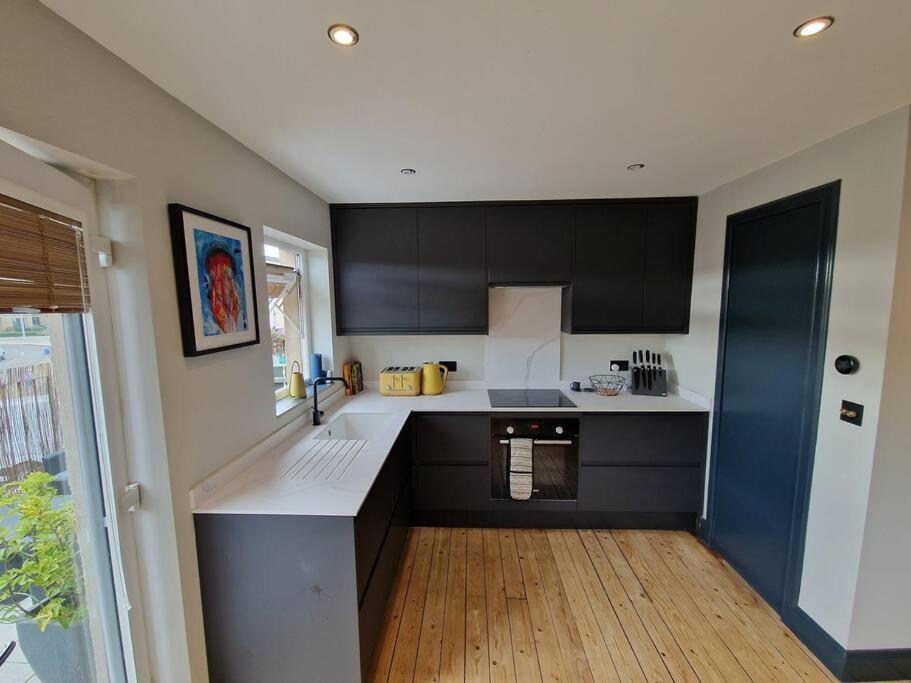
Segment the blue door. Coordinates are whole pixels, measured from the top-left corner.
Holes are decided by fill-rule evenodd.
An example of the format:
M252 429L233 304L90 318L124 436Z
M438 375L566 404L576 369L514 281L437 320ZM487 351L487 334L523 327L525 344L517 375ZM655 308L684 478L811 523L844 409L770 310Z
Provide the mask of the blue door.
M818 414L839 186L835 183L734 215L728 218L725 277L717 383L709 517L709 541L778 612L796 598L802 561L806 511Z

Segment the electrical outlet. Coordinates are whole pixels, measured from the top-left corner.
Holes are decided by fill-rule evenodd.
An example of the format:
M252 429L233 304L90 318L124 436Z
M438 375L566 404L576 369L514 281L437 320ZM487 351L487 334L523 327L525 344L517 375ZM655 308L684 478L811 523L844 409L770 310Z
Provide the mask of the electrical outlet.
M625 360L611 360L609 366L611 371L618 372L622 372L629 371L629 361ZM617 366L616 370L613 368Z
M457 372L457 361L439 361L440 365L442 365L448 368L449 372Z

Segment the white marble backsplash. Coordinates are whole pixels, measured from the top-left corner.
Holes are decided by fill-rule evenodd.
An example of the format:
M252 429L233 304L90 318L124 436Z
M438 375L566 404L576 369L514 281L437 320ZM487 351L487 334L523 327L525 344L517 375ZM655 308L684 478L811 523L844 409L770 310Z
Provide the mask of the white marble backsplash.
M561 289L556 287L534 287L530 288L494 288L489 291L489 333L486 339L486 367L485 378L488 386L499 388L537 388L556 387L560 380L561 344Z

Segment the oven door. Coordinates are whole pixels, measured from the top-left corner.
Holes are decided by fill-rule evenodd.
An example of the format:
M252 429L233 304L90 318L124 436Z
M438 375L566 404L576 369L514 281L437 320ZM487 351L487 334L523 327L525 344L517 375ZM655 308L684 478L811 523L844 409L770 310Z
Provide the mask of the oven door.
M564 439L533 439L532 492L530 501L576 501L578 492L578 478L579 464L577 439L573 438ZM491 499L496 500L511 501L509 486L510 439L499 436L494 436L491 452Z

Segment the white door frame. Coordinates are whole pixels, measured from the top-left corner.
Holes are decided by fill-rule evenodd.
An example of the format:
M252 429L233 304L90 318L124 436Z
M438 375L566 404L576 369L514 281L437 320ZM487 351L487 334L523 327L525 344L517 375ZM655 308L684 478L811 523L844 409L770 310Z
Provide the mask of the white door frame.
M132 683L145 683L152 680L142 601L140 565L133 520L121 504L120 498L128 482L127 454L121 409L121 399L107 277L96 255L90 252L87 256L88 278L92 299L90 311L85 317L88 356L92 385L99 389L104 401L94 401L94 409L105 506L108 513L111 550L120 624L128 679ZM97 220L93 184L89 179L78 180L0 141L0 193L80 221L88 244L90 236L100 234Z

